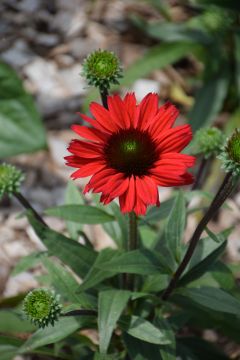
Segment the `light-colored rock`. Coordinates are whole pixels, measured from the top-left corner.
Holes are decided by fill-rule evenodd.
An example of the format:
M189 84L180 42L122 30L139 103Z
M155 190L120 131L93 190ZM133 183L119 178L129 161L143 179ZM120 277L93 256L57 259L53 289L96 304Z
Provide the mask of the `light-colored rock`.
M28 236L30 241L31 241L34 246L36 250L40 250L41 251L46 250L46 248L41 241L31 226L28 226L26 230L26 232Z
M69 96L77 96L85 94L86 90L86 85L85 81L81 75L80 77L81 71L82 73L82 68L80 64L77 64L67 68L66 69L62 69L59 74L61 79L61 82L64 84L65 88L68 92Z
M81 66L77 64L66 69L59 70L55 62L53 61L47 61L38 57L33 60L28 66L24 68L24 72L27 77L28 86L37 94L37 97L40 108L46 109L57 107L57 104L67 100L68 98L83 95L86 91L85 80L80 76L81 70Z
M62 167L66 166L65 163L64 157L70 154L67 152L68 142L56 137L57 136L51 135L48 137L48 141L50 152L51 155L53 160L57 165Z
M25 217L18 217L19 213L19 212L15 213L11 213L5 223L5 226L10 229L19 230L25 230L28 223L27 218Z
M83 11L79 11L78 8L75 8L75 12L64 11L58 12L53 21L54 27L56 27L64 36L66 38L75 36L81 32L85 26L86 22L86 17L84 12Z
M29 251L29 248L27 248L26 244L21 241L21 239L16 239L16 241L11 240L13 241L5 242L2 246L2 250L5 251L6 255L10 261L10 258L12 262L15 262L21 257L28 255Z
M24 40L19 39L7 50L5 52L1 53L1 56L2 60L3 60L9 64L14 67L19 68L26 65L27 64L33 59L34 55L32 51L29 48L27 44Z
M84 230L89 238L93 244L95 249L98 251L108 247L115 248L116 248L116 245L106 232L103 229L101 225L94 225L88 226L90 225L84 225Z
M19 5L19 9L22 11L29 13L33 13L38 10L41 4L41 0L22 0Z
M6 297L14 296L20 293L26 292L38 286L38 282L35 279L33 275L27 272L24 272L16 276L10 277L7 283L5 288L4 295Z
M135 93L136 97L138 101L142 100L143 97L149 93L152 92L158 93L159 91L159 83L154 80L144 79L138 79L134 84L132 89Z

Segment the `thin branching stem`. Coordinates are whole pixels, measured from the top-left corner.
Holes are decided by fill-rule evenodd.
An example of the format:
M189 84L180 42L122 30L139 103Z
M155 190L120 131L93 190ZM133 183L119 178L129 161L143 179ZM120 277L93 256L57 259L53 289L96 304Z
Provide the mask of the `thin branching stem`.
M26 210L30 210L36 219L36 220L40 222L45 226L47 226L47 225L43 219L40 215L32 206L26 198L19 192L12 193L15 197L21 204Z
M176 272L175 273L168 286L165 290L162 295L162 300L167 300L177 285L178 281L189 263L202 233L210 220L213 218L216 213L233 190L234 186L233 178L231 173L228 173L225 178L219 190L213 200L209 208L204 216L201 220L191 238L189 242L189 245L186 253Z
M108 109L107 96L108 98L109 92L108 94L108 89L104 87L103 87L99 89L100 93L103 106L107 109Z

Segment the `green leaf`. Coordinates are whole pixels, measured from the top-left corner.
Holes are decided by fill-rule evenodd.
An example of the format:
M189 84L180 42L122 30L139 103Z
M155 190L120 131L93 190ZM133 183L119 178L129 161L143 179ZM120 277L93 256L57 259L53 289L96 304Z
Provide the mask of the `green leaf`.
M1 360L11 360L15 358L15 356L17 356L18 349L21 345L23 341L15 338L6 336L0 335L0 356Z
M110 278L119 273L130 273L142 275L148 275L156 273L171 273L171 271L163 265L161 256L146 249L130 251L131 252L124 253L110 249L106 249L100 252L94 264L87 275L83 282L80 286L80 291L82 291L92 287L106 279Z
M165 229L165 238L167 243L170 250L174 253L175 259L178 263L180 261L181 253L181 241L183 236L186 220L186 205L182 190L181 192L180 190L174 202L173 207L169 215L167 223Z
M162 261L160 254L151 251L146 249L142 249L140 250L136 250L124 253L110 260L102 265L103 270L113 271L117 273L126 273L124 272L142 275L148 275L156 273L158 274L160 273L165 274L170 272L170 269L166 268Z
M128 301L131 294L129 291L119 290L106 290L108 291L103 291L99 294L98 317L99 339L99 345L101 353L106 353L109 345L112 334L118 320Z
M222 242L222 238L217 236L216 234L211 231L208 227L205 227L205 230L209 237L214 241L218 243Z
M206 238L201 238L198 243L196 248L187 268L187 272L201 261L203 260L219 247L219 242L214 241L209 237L204 237ZM220 241L221 238L221 243L223 243L228 237L231 233L233 228L231 227L217 234L217 235Z
M163 360L175 360L176 358L176 345L175 336L173 331L169 323L166 319L158 317L154 320L154 325L165 332L170 341L170 343L164 346L160 345L160 352L162 359Z
M207 126L211 125L217 115L221 111L223 104L224 100L227 94L228 87L229 81L229 74L227 70L222 67L217 74L215 74L212 76L206 76L206 79L203 85L197 93L194 105L189 114L189 123L194 131L198 130L200 127Z
M110 209L114 217L115 217L116 221L112 222L104 223L103 226L104 229L108 234L115 242L117 245L119 249L124 249L127 247L128 235L128 219L126 215L122 214L118 205L114 202L112 202L112 203L108 205L108 209Z
M142 219L141 220L140 225L146 223L153 224L168 217L171 210L173 206L175 199L173 198L170 199L165 201L161 203L160 207L150 207L146 214L146 216Z
M0 354L1 360L13 360L17 354L17 350L18 350L15 346L7 345L0 345Z
M34 252L20 259L16 266L14 268L11 274L12 276L16 276L18 274L36 266L37 264L41 262L42 256L46 256L46 252Z
M85 277L83 282L80 286L78 292L81 292L90 288L96 285L104 280L114 276L117 272L110 270L104 270L103 268L103 264L109 260L109 258L114 258L119 256L119 252L112 249L103 249L98 255L94 263Z
M188 54L192 53L198 49L198 45L190 43L180 42L174 43L165 43L156 46L147 51L146 54L134 63L125 71L125 75L121 82L121 86L131 85L136 79L142 78L150 74L154 70L163 68L178 61L182 58L188 56Z
M79 285L77 281L75 279L62 265L58 264L47 258L44 259L43 260L43 264L47 270L50 276L52 284L59 294L61 294L63 298L69 301L74 303L78 303L79 299L78 300L79 295L75 293Z
M28 333L34 331L36 328L36 326L32 325L28 320L24 320L22 317L22 313L18 311L14 310L0 310L0 332L10 334L19 333L23 332Z
M221 289L210 287L202 287L200 288L196 288L180 289L176 291L176 297L177 296L190 298L195 303L205 308L224 313L233 315L240 316L240 301ZM175 295L173 295L173 299L174 297Z
M18 77L15 71L6 64L1 62L0 65L0 153L0 157L3 158L19 154L32 152L46 148L46 140L44 128L39 114L35 106L32 98L24 89L21 81Z
M211 268L211 274L223 290L229 291L234 289L236 285L234 276L232 272L227 265L220 261L217 261Z
M146 34L155 39L159 39L165 42L185 42L200 43L205 45L209 45L213 40L208 34L199 29L189 28L187 22L183 23L157 22L148 22L144 20L141 17L133 16L131 18L135 25L145 32Z
M79 190L75 184L74 185L73 181L69 181L67 187L65 194L65 205L74 205L72 204L80 205L84 204L84 201L82 196ZM71 221L67 221L66 223L69 234L72 239L76 239L77 240L79 236L79 231L82 230L83 224L78 223Z
M144 341L154 344L166 345L171 343L171 341L168 337L165 331L162 331L151 323L143 318L136 316L132 315L134 316L124 316L120 319L119 324L123 331L125 331L130 335Z
M168 275L160 274L156 274L148 276L143 285L142 290L144 292L150 293L155 292L159 292L163 290L167 287L169 281L169 277Z
M45 212L49 215L61 218L62 219L74 222L85 224L98 224L116 220L113 216L102 210L96 207L91 206L87 205L61 205L63 206L54 207L47 209Z
M183 286L197 279L202 276L205 272L209 271L211 267L223 253L225 250L227 243L227 241L225 241L217 248L211 253L201 261L193 267L179 280L178 285L179 286Z
M36 220L31 213L28 213L28 218L30 223L43 243L48 249L51 254L58 257L61 261L67 265L81 277L85 276L91 267L94 262L97 255L94 251L80 244L75 241L68 238L46 227L37 221Z
M22 353L30 352L34 349L38 348L42 346L50 344L55 343L65 338L77 330L81 328L88 327L92 320L92 317L88 316L82 316L80 317L64 317L59 319L56 323L54 327L50 326L46 327L47 328L37 330L22 346L19 352Z

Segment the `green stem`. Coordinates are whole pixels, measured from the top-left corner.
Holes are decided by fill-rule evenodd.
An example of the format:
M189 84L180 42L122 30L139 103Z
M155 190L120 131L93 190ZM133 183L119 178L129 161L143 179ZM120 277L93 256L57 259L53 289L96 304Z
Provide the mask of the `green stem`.
M206 213L198 225L189 242L189 245L186 253L176 272L175 273L168 286L165 290L162 295L162 300L167 300L177 285L177 283L187 266L192 256L197 245L201 235L208 223L213 217L233 190L234 186L233 178L232 173L226 174L226 176L219 190Z
M43 219L38 213L31 205L25 197L20 193L18 192L13 193L13 194L15 197L21 204L26 210L30 210L33 214L37 221L41 222L44 226L48 226L47 225Z
M103 106L107 109L108 109L108 105L107 100L108 94L109 96L108 89L103 87L101 88L99 88L100 93Z
M195 182L194 181L191 191L196 190L200 187L203 174L205 169L208 162L208 159L206 159L203 157L201 161L196 175L195 178L196 179Z
M129 213L129 228L128 247L127 251L132 251L136 249L137 247L138 240L137 227L137 219L136 215L133 211ZM134 275L126 274L126 288L128 288L130 290L134 290Z
M137 218L135 213L134 212L130 212L129 215L129 234L128 249L129 251L134 250L137 248Z

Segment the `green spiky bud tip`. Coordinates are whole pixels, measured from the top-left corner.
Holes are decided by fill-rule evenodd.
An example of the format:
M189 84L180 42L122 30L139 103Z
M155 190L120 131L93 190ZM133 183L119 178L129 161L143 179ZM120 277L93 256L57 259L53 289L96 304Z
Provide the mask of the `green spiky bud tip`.
M226 11L217 6L210 6L205 12L202 16L203 22L204 25L212 32L217 32L221 33L227 30L232 24L234 20L233 14L228 13L226 17Z
M231 172L235 176L240 176L240 129L235 129L235 131L232 135L232 136L227 139L226 143L223 148L222 152L219 156L219 158L222 162L222 168L227 172Z
M25 177L21 170L18 169L14 166L9 164L3 163L4 164L0 164L0 199L5 194L7 194L11 196L14 192L19 192L19 189L21 184Z
M54 324L58 319L60 315L62 307L59 301L59 296L53 292L47 289L35 289L29 293L25 298L23 304L23 310L27 317L36 325L42 329L50 324L54 327Z
M84 60L83 65L83 75L87 80L88 84L100 88L108 89L111 83L118 84L118 79L122 77L122 69L118 57L112 52L105 50L100 49L93 52Z
M224 142L225 137L221 130L215 127L210 127L212 128L204 128L197 131L193 142L193 151L195 155L199 154L203 154L203 155L206 159L212 156L214 156L218 155L222 146Z

